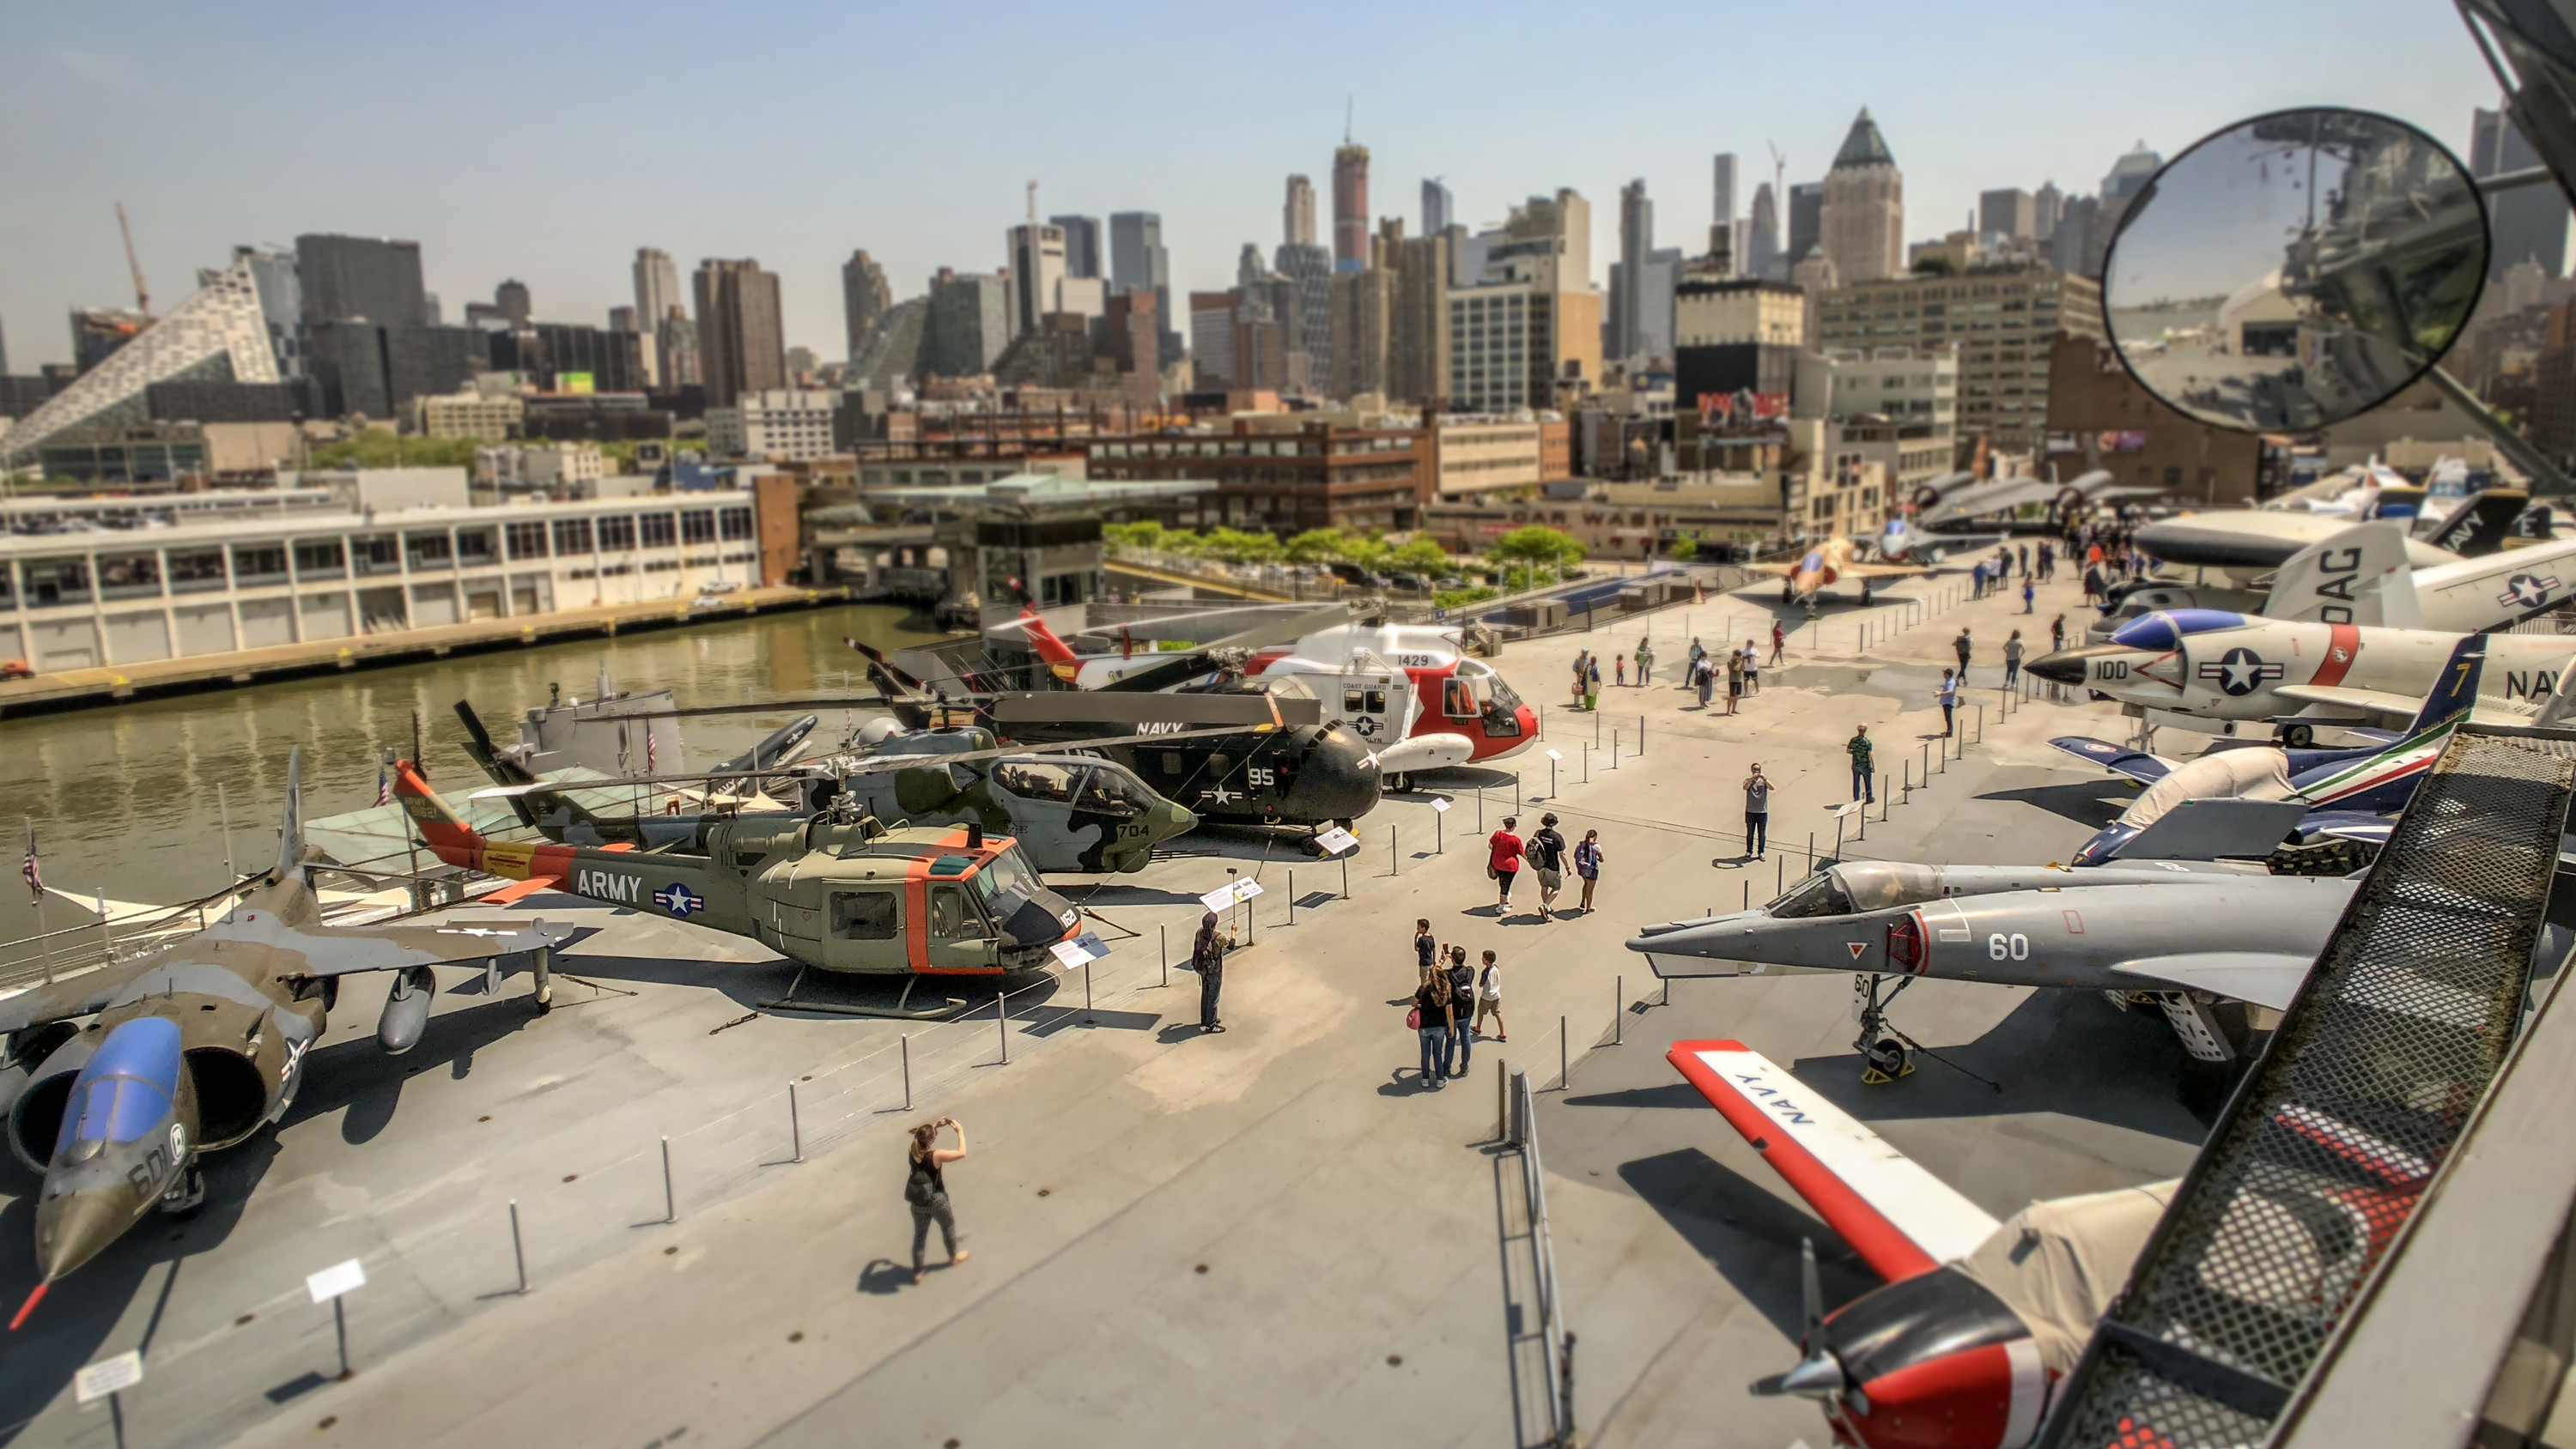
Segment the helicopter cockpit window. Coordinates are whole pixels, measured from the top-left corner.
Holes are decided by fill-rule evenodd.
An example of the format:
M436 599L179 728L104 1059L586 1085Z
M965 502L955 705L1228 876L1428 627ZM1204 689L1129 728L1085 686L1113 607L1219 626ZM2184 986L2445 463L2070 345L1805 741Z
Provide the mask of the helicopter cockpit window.
M1021 899L1032 897L1041 886L1038 875L1015 844L999 853L971 879L980 897L988 902L1006 896Z
M1078 787L1076 806L1082 811L1125 817L1138 813L1150 803L1135 783L1109 769L1094 767Z
M1522 700L1497 676L1490 672L1477 678L1477 694L1483 702L1487 734L1497 736L1517 735L1521 732L1519 716Z
M1075 771L1061 764L1011 761L996 764L991 772L995 783L1011 794L1026 800L1070 802L1074 797Z
M937 883L931 887L929 894L929 933L934 940L945 941L980 940L990 934L985 918L969 900L963 886Z
M835 892L832 903L832 931L837 938L856 940L892 940L900 935L899 895L892 891Z
M1469 684L1464 680L1453 677L1445 682L1444 695L1444 713L1452 718L1473 718L1481 712Z
M1845 915L1853 913L1853 904L1832 873L1828 872L1813 877L1769 904L1765 909L1774 918L1789 919Z

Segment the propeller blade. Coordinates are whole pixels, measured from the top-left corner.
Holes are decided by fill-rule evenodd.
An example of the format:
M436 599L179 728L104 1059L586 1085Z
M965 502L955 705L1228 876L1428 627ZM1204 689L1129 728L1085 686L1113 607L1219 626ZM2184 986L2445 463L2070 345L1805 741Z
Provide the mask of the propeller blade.
M1812 1239L1802 1237L1801 1272L1803 1342L1811 1353L1818 1351L1819 1333L1824 1315L1819 1269Z

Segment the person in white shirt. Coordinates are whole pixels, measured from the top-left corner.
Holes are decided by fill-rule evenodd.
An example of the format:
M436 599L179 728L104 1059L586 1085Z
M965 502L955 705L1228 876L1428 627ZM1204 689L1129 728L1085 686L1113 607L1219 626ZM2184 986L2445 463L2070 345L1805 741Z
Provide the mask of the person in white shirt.
M1945 735L1955 735L1955 710L1959 688L1959 682L1955 671L1944 668L1940 685L1936 688L1936 697L1943 714Z
M1495 951L1485 949L1482 953L1482 963L1475 977L1476 1004L1471 1031L1481 1033L1482 1022L1489 1013L1496 1022L1497 1030L1493 1039L1497 1041L1507 1041L1507 1028L1500 1006L1502 985Z

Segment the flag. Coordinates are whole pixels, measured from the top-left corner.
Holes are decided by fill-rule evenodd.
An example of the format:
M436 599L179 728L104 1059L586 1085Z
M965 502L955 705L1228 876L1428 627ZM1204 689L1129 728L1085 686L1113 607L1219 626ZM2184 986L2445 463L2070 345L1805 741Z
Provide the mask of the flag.
M646 745L648 776L657 773L657 744L653 730L648 723Z
M41 902L47 894L41 876L36 835L31 820L28 824L27 848L22 865L22 874L31 892L33 901Z
M392 801L390 782L389 767L380 763L379 780L377 795L375 803L378 807L389 805Z

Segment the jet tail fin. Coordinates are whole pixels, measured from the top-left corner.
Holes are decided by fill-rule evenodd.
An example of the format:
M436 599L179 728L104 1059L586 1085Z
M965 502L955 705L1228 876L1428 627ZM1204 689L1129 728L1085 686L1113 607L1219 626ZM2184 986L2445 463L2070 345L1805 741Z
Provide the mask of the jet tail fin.
M300 746L291 749L280 836L280 854L277 868L279 879L303 880L303 857L305 846L301 826L300 773Z
M2406 550L2407 536L2401 523L2391 520L2355 524L2296 553L2276 570L2263 618L2391 628L2421 628L2421 611Z
M2466 715L2477 701L2479 681L2487 653L2488 635L2470 634L2460 640L2406 733L2410 739Z
M412 761L398 761L395 770L395 792L427 845L447 864L477 868L484 840L477 831L421 777Z

